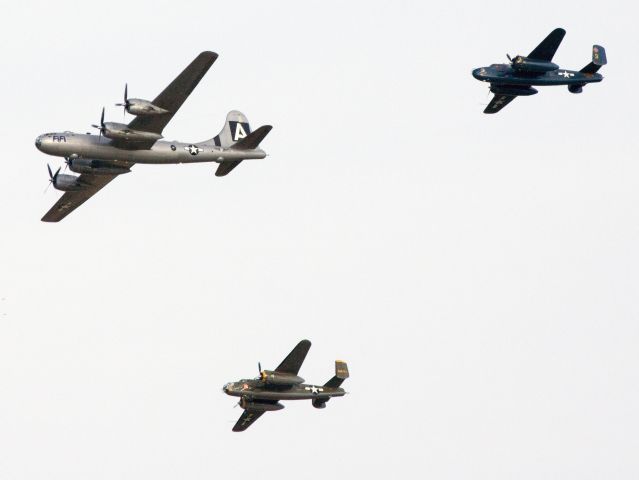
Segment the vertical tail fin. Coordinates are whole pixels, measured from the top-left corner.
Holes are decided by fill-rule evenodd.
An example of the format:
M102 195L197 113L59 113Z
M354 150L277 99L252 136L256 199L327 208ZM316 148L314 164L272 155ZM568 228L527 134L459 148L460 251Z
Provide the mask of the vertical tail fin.
M252 132L247 118L240 111L231 111L227 115L224 127L220 133L215 137L205 143L211 143L218 147L227 148L233 148L239 150L251 150L256 149L272 128L270 125L265 125ZM229 160L223 162L218 166L215 175L219 177L226 176L243 161L241 160Z
M245 115L238 111L235 110L228 113L226 119L223 129L219 134L206 143L212 143L216 146L224 148L228 148L237 142L249 136L251 132L250 126L248 120Z
M607 64L607 60L606 53L604 47L598 45L594 45L592 52L592 62L585 66L580 72L586 74L593 74L597 72L602 66Z
M339 360L336 360L335 365L335 376L330 379L324 386L330 388L339 388L345 379L349 378L349 373L347 363Z

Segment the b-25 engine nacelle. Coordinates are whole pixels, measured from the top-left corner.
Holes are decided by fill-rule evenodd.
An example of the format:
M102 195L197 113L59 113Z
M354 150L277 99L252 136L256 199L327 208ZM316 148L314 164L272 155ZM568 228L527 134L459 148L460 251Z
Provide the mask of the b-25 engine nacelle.
M275 411L283 409L285 406L279 403L269 403L257 401L251 401L244 397L241 397L239 404L242 409L248 410L259 411L263 412L270 411Z
M264 383L274 385L295 385L303 383L304 379L296 375L278 372L274 371L265 370L260 372L260 380Z
M541 74L551 71L558 70L559 66L552 62L549 62L532 59L518 55L513 60L511 64L512 68L517 71L522 73Z

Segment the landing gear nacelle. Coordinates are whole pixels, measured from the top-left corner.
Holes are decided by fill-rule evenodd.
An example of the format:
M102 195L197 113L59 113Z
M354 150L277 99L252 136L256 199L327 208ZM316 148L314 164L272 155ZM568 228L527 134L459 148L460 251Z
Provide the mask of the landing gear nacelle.
M293 385L302 384L304 381L304 379L296 375L289 374L273 371L263 370L260 375L260 380L264 383L274 385Z
M535 74L541 74L552 71L558 70L559 66L551 62L536 60L521 56L516 56L512 62L512 67L516 72Z

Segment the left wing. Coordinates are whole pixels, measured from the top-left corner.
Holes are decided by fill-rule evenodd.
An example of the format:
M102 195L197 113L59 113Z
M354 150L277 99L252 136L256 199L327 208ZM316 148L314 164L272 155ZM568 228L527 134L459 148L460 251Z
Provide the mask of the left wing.
M485 107L484 113L489 114L493 114L498 112L511 102L517 97L515 96L499 94L496 94L486 108Z
M565 29L557 28L550 33L528 56L528 58L543 61L551 62L566 33Z
M161 108L167 110L167 113L156 115L144 115L138 116L134 119L128 125L130 129L161 134L163 130L198 84L203 77L218 57L216 53L208 51L200 53L169 85L151 102L156 106ZM135 148L150 148L154 142L149 141L145 142L136 142Z
M236 432L240 432L245 430L249 428L253 423L265 413L264 411L244 410L244 411L236 423L232 430L232 431Z
M83 190L75 191L69 191L65 192L55 205L41 218L42 222L58 222L63 219L74 210L85 202L115 178L119 175L99 175L83 174L78 177L79 182L88 185Z
M275 370L277 372L286 373L294 375L298 375L300 369L311 346L311 342L308 340L302 340L296 346Z

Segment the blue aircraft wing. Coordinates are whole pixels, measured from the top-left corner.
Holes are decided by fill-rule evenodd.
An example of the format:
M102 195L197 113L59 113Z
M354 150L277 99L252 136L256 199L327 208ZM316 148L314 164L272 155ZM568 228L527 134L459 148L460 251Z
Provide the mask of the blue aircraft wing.
M551 62L566 33L565 29L557 28L550 33L528 56L528 58L542 61Z
M485 109L483 113L489 114L493 114L498 112L511 102L517 97L515 96L498 94L493 97L491 101Z

